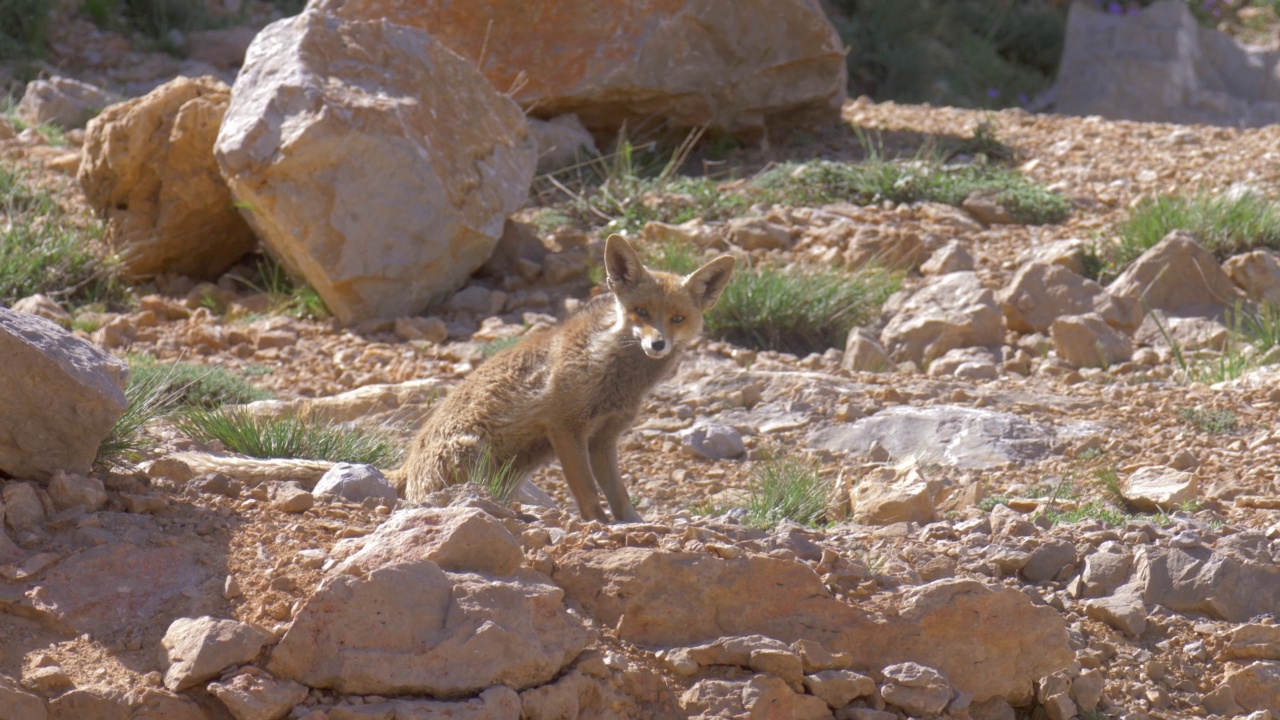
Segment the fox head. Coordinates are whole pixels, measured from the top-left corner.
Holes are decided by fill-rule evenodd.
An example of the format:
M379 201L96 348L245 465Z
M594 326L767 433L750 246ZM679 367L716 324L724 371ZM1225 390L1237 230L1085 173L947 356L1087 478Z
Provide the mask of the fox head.
M734 257L727 255L718 256L687 276L647 269L634 249L622 236L614 234L606 240L605 259L607 285L616 299L618 316L616 329L622 332L630 332L648 357L658 359L668 356L675 347L684 345L701 332L704 314L713 308L731 276L735 263Z

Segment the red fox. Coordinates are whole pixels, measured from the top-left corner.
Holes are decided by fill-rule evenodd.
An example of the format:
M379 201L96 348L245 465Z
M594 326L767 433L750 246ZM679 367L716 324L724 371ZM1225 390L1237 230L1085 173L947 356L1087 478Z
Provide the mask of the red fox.
M714 306L733 272L735 258L723 254L686 276L647 269L626 239L614 234L607 239L604 255L608 293L602 293L557 327L532 331L518 344L483 363L438 404L417 435L404 468L401 493L408 501L420 501L430 492L468 480L468 474L482 463L494 468L507 465L516 478L557 456L570 490L584 518L607 522L596 488L602 489L616 521L641 522L618 471L617 438L633 423L645 394L673 368L683 347L701 332L704 314Z

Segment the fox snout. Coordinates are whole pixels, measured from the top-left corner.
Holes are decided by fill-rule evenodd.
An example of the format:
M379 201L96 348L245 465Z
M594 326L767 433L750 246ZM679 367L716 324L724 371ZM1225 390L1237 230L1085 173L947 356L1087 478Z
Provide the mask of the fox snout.
M635 327L635 333L639 340L642 349L648 357L655 359L663 358L670 353L672 345L658 328L648 325L640 325Z

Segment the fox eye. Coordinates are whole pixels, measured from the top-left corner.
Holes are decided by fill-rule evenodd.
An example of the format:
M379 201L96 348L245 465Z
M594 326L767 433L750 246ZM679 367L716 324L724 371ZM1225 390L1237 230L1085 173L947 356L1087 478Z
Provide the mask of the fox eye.
M637 306L634 309L635 314L641 318L645 319L649 319L649 313L645 308Z
M670 322L674 324L678 324L682 323L686 318L682 315L674 315L670 318Z

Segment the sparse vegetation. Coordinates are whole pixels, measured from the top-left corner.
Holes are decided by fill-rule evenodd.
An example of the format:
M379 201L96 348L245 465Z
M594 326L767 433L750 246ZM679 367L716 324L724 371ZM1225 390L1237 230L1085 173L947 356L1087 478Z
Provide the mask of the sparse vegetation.
M989 512L999 505L1007 505L1010 501L1009 496L1001 494L985 497L977 503L977 507L984 512Z
M304 284L296 284L291 280L281 264L269 256L264 255L254 264L255 276L251 278L235 278L245 287L255 292L266 294L270 299L269 313L282 314L301 319L325 319L331 316L323 301L313 288ZM215 305L217 300L211 299Z
M1181 420L1194 427L1201 432L1209 434L1228 434L1234 432L1238 425L1238 419L1233 411L1208 408L1190 407L1180 409L1178 415Z
M484 447L467 472L468 482L499 502L506 502L522 479L521 475L515 472L514 457L499 465L488 447Z
M226 404L240 404L272 397L271 393L254 387L241 376L221 367L207 367L185 362L162 362L148 356L135 356L130 359L131 378L149 382L153 376L158 376L165 390L173 394L177 406L213 409Z
M180 404L181 390L174 387L173 377L164 372L131 372L135 366L131 365L130 378L125 390L126 410L115 423L106 438L100 443L94 465L101 468L108 468L127 465L141 459L146 446L144 429L146 425L171 413Z
M850 327L868 322L879 310L882 304L899 286L899 276L876 268L865 267L854 271L812 268L799 266L783 268L760 266L738 269L715 307L705 320L706 333L713 337L747 347L805 354L843 346Z
M1127 219L1117 227L1118 243L1111 254L1110 264L1117 268L1123 268L1174 230L1185 230L1220 260L1233 255L1260 248L1280 249L1280 204L1255 192L1213 194L1203 192L1190 196L1161 196L1144 201L1134 208Z
M61 208L48 192L31 188L21 175L7 168L0 167L0 304L8 305L21 298L38 293L44 293L56 299L74 304L93 302L122 303L124 298L124 290L113 269L112 262L93 253L92 245L102 230L94 223L78 223Z
M690 177L676 174L702 133L694 132L674 151L664 156L656 142L635 145L623 135L612 153L537 179L534 191L546 207L538 222L541 230L548 231L560 226L587 228L603 227L612 232L636 232L650 221L678 223L697 217L709 220L725 219L744 210L748 202L739 196L721 191L716 181L706 177Z
M191 438L205 442L217 440L229 451L259 458L291 458L372 464L383 467L394 466L399 460L400 451L395 442L386 434L361 427L341 425L313 418L256 416L241 408L223 407L214 409L193 409L181 417L176 424L179 431Z
M783 164L764 172L743 191L764 202L804 206L819 205L842 201L865 205L888 200L901 203L928 201L959 205L973 193L990 193L1015 221L1028 224L1057 223L1068 217L1070 206L1066 198L1035 185L1013 169L994 164L973 163L955 166L944 165L937 159L926 156L905 160L885 160L873 151L867 160L858 163L817 161L801 164Z
M761 461L754 470L746 508L748 522L754 526L770 528L787 519L803 525L815 526L825 523L826 510L830 492L830 483L821 477L816 463L808 462L789 456L780 456Z

